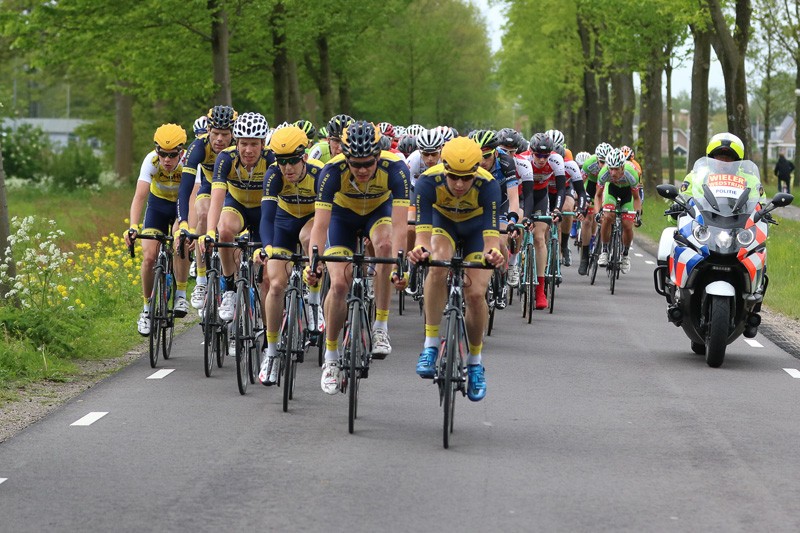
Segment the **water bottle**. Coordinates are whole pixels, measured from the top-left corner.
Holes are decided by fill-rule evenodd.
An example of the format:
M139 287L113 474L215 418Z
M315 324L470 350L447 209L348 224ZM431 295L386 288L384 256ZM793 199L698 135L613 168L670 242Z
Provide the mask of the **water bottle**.
M173 278L171 273L167 273L166 277L167 297L167 301L171 301L170 300L172 296L172 282Z

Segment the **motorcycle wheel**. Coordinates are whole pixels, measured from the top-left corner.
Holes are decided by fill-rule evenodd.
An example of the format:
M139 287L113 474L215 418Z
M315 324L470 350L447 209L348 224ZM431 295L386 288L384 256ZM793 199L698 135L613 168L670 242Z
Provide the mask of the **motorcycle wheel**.
M705 353L706 361L709 367L716 368L720 367L723 363L727 346L728 330L730 319L730 306L728 297L712 295L709 311L710 318L709 323L709 327L706 339L706 349Z

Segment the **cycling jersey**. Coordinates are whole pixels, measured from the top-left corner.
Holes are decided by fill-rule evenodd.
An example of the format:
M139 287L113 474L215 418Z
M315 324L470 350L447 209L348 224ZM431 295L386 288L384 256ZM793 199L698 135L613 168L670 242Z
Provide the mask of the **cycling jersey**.
M415 150L406 158L406 162L409 168L410 174L410 182L413 188L413 186L419 176L429 168L424 163L422 159L421 153L419 150Z
M271 152L263 151L261 156L252 171L248 172L241 163L238 150L234 145L222 151L217 157L214 167L212 189L225 189L228 195L246 208L260 208L264 185L264 181L267 169L274 161L274 156Z
M209 136L205 135L197 138L192 142L186 152L182 161L183 167L178 198L178 214L180 222L188 220L189 210L189 200L197 178L201 179L201 189L198 193L197 198L210 197L211 181L217 154L212 149ZM202 169L198 176L198 168Z
M507 190L513 187L517 187L519 183L516 170L516 164L512 156L500 148L497 148L495 154L495 162L490 172L497 181L500 187L501 197L500 207L502 211L508 205L508 195Z
M604 187L602 204L604 209L614 209L618 201L621 205L622 209L629 211L633 210L632 189L638 184L639 176L634 166L629 162L625 162L623 166L623 173L621 177L615 180L611 179L609 169L606 165L600 172L597 183L597 187ZM627 212L622 219L630 220L634 216Z
M314 205L317 193L317 180L323 167L320 161L309 159L306 163L304 176L296 183L291 183L284 178L279 166L275 164L270 166L265 177L264 190L262 201L260 230L263 246L273 246L274 251L290 254L298 241L300 231L306 223L314 214Z
M320 141L313 146L308 152L309 158L321 161L323 163L327 163L331 159L331 155L330 148L328 141Z
M343 154L334 157L323 169L315 208L331 210L334 205L350 210L359 215L369 214L391 198L391 206L409 206L409 170L406 164L395 155L387 151L381 151L375 173L366 183L358 183L353 176Z
M523 155L515 154L514 159L517 177L520 183L525 182L530 182L534 180L532 165L529 159Z
M159 163L158 156L154 150L146 155L142 163L138 180L146 182L150 184L150 193L154 196L170 202L177 202L179 193L179 187L181 183L183 169L180 163L171 173L167 173Z
M582 170L584 174L586 179L591 182L596 182L599 174L602 168L600 165L600 162L596 155L591 155L584 163Z
M625 162L623 166L623 175L619 178L612 181L608 166L603 167L598 176L597 181L599 186L603 186L607 183L610 183L620 187L633 187L639 182L639 175L634 166L629 162Z

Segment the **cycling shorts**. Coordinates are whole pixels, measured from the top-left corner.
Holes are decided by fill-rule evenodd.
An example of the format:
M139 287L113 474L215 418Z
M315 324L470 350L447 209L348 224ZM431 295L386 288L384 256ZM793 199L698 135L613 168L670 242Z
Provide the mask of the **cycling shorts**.
M198 174L200 174L200 185L197 193L196 200L206 198L210 199L211 195L212 185L210 181L206 178L205 174L202 169L198 169Z
M171 233L172 226L177 217L177 202L172 202L156 196L150 193L148 199L142 230L142 234L150 235L157 234L162 234L167 235Z
M307 222L313 218L313 214L298 218L287 213L280 208L277 208L273 226L273 236L272 241L273 253L280 254L291 255L296 249L297 244L300 239L300 232Z
M620 204L620 208L627 211L633 211L633 190L629 187L621 187L610 183L605 186L603 198L603 209L615 209L618 199ZM636 216L631 213L626 213L622 215L623 220L633 220Z
M240 203L227 192L222 212L229 212L236 215L240 223L240 232L246 229L250 232L250 240L254 242L261 242L260 231L261 207L247 208Z
M457 223L446 217L434 209L432 215L432 235L443 235L449 240L455 252L458 242L462 243L464 260L472 262L478 262L483 261L484 241L483 232L485 228L483 226L483 217L478 216L468 220Z
M359 215L349 209L333 204L328 232L328 246L324 255L338 255L351 256L356 248L358 234L372 238L372 232L378 226L386 224L391 225L392 201L390 198L366 215Z

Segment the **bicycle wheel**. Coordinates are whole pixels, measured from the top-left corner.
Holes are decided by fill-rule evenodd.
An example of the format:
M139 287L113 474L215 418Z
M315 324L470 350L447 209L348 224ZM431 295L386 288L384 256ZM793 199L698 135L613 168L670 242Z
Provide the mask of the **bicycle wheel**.
M443 446L445 449L449 448L449 441L454 425L454 412L456 393L458 387L457 376L456 353L459 345L457 319L452 312L447 319L447 333L444 347L443 348L444 354L443 358L444 362L442 370L443 378Z
M261 362L261 343L259 339L264 339L264 327L261 313L260 296L259 292L256 287L250 288L253 293L252 317L248 344L249 350L249 377L251 385L257 383Z
M237 288L236 303L234 319L235 329L234 328L235 342L235 355L237 371L237 383L240 394L245 395L249 379L247 338L251 329L248 305L249 296L247 295L246 286L242 283Z
M615 226L612 233L609 262L609 271L608 269L610 284L610 291L613 296L615 290L615 283L617 278L616 271L619 267L619 262L617 242L618 238L617 230Z
M490 336L492 331L496 307L496 299L500 297L496 289L497 284L496 281L497 271L495 270L492 274L487 290L486 296L488 307L488 313L487 330L486 335Z
M534 308L536 275L535 268L535 249L533 244L527 244L525 273L526 279L525 296L523 299L523 317L527 317L528 324L532 323L532 312Z
M295 294L291 293L288 297L288 305L286 311L286 317L284 330L281 335L281 342L284 348L282 355L283 364L281 371L283 374L282 384L283 390L283 411L288 412L288 403L292 396L292 391L294 384L294 370L296 363L296 341L299 336L298 324L299 320L299 309L297 300Z
M559 247L558 240L554 239L551 243L549 273L547 291L549 310L549 314L553 313L556 288L558 282L559 264Z
M358 387L358 367L362 356L360 352L364 349L362 345L362 336L366 333L361 330L365 327L363 313L358 300L350 304L348 327L346 334L345 354L347 378L348 398L348 430L351 435L354 431L354 424L357 417Z
M169 277L171 287L167 287L167 294L171 294L172 297L164 300L163 304L166 321L162 331L162 348L164 360L168 360L171 354L171 350L174 330L174 322L175 316L174 314L175 296L177 288L174 275Z
M405 304L404 299L405 301L405 291L403 290L398 290L400 291L396 291L398 298L398 307L399 315L403 315Z
M164 297L165 288L164 286L165 282L162 267L156 267L155 272L153 289L149 304L149 314L151 325L149 339L149 359L151 368L156 368L162 343L161 338L161 333L162 323L160 314L163 306L161 302Z
M203 311L204 353L204 372L207 377L211 377L215 359L219 352L219 336L217 326L217 311L216 300L218 296L218 285L216 281L216 277L209 275L208 282L208 290L204 304Z

